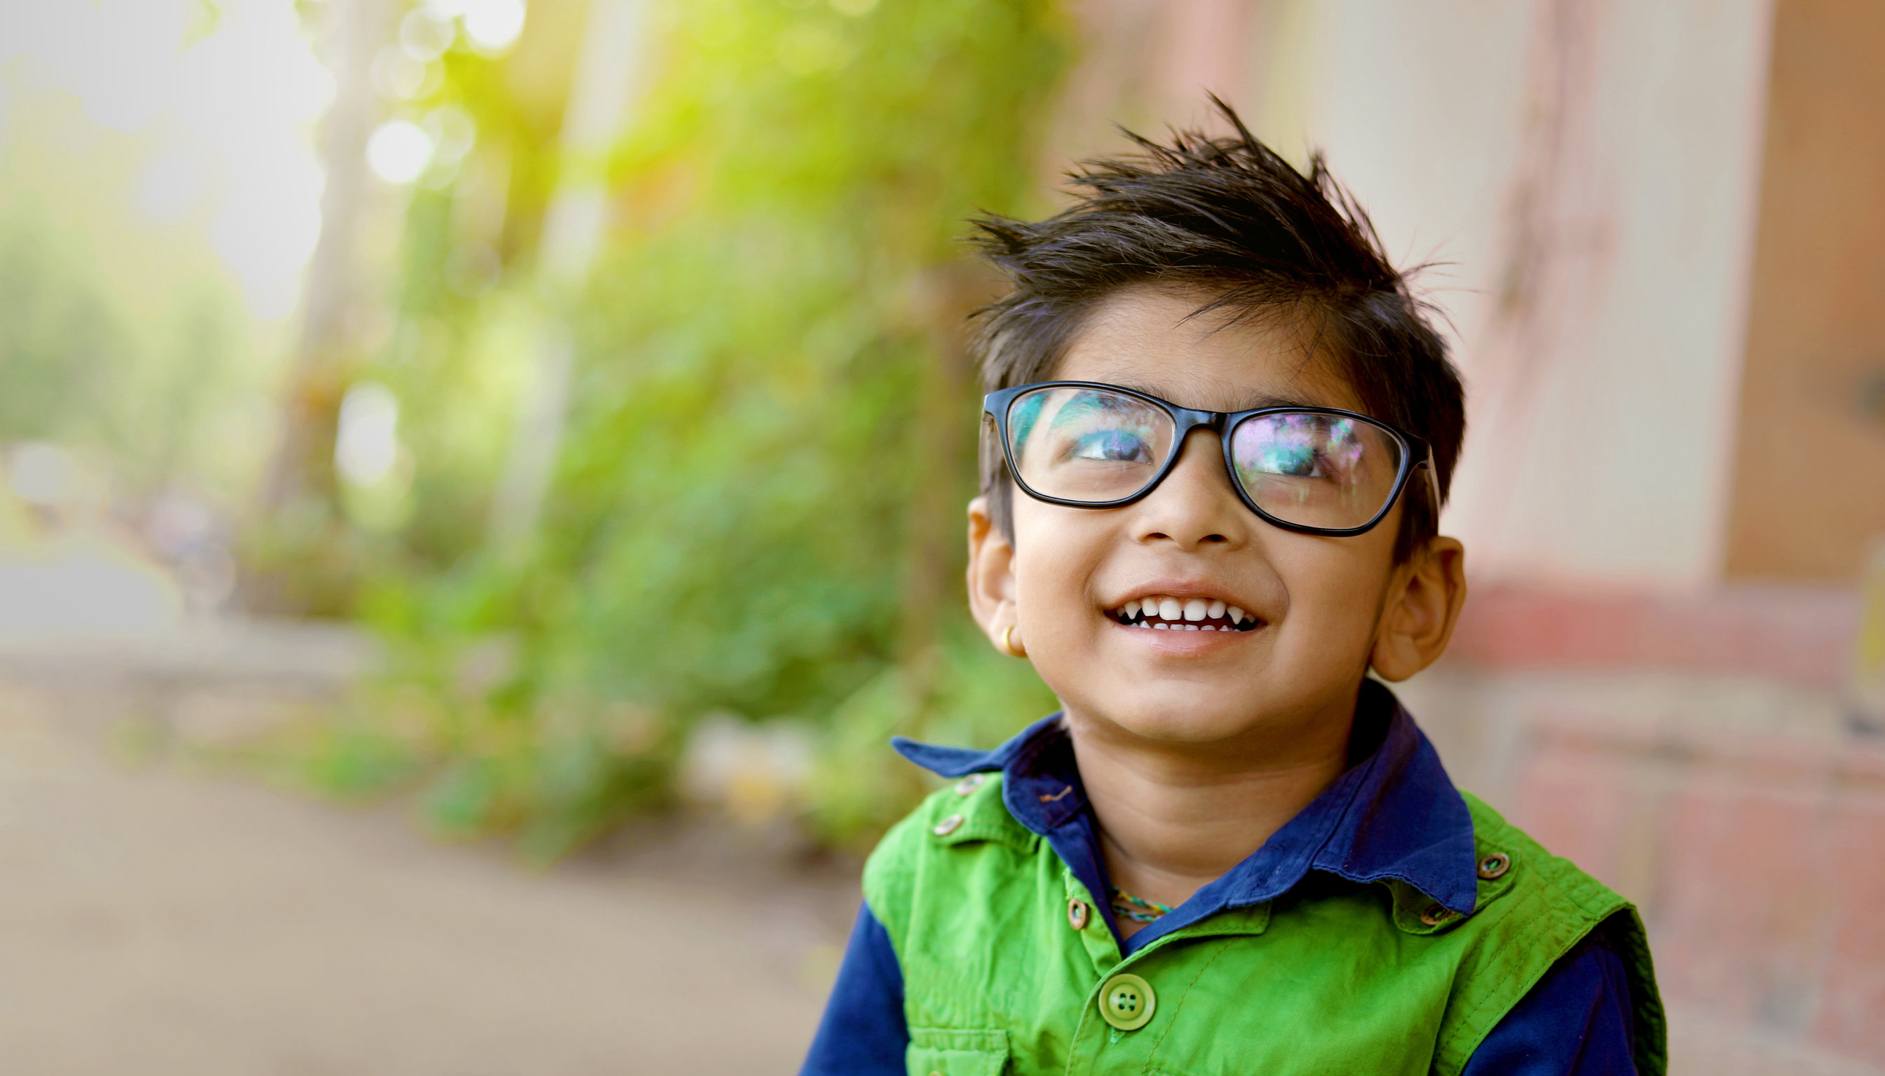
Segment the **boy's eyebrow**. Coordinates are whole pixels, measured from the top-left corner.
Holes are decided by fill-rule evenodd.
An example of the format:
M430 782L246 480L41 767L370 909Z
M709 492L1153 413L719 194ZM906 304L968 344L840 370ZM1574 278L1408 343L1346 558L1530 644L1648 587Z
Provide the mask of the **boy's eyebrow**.
M1238 405L1227 410L1233 412L1273 407L1324 407L1332 405L1313 399L1281 396L1273 393L1260 392L1238 398ZM1170 401L1172 397L1168 391L1156 386L1130 381L1120 381L1114 383Z
M1260 393L1242 399L1239 407L1232 409L1238 411L1272 407L1320 407L1328 405L1314 399L1285 397L1266 393Z

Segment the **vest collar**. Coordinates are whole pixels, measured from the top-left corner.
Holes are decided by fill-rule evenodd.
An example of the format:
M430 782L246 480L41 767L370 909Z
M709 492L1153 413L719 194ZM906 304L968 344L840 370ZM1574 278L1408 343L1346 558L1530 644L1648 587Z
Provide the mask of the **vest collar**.
M1476 857L1471 816L1428 740L1385 683L1364 678L1356 706L1355 745L1373 745L1316 798L1252 854L1168 916L1133 938L1134 947L1223 909L1271 901L1294 887L1312 870L1363 883L1401 881L1462 916L1473 911L1477 890ZM1007 742L990 751L925 744L898 737L891 744L904 758L943 777L961 777L972 773L1002 772L1005 804L1019 824L1048 838L1086 813L1086 800L1059 712L1036 721Z

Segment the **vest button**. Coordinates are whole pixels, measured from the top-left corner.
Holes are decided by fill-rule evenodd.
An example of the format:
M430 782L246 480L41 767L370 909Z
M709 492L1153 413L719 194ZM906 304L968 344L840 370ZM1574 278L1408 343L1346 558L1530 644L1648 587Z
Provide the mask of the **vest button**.
M1102 1018L1107 1024L1121 1031L1131 1031L1143 1027L1152 1019L1156 1006L1156 996L1149 983L1138 975L1123 973L1110 978L1101 988L1099 1002Z
M936 823L932 828L932 833L939 837L945 837L956 831L964 823L964 816L960 814L953 814Z
M1431 927L1440 925L1454 918L1454 913L1442 905L1436 902L1428 905L1421 914L1420 921L1425 925Z
M1510 857L1504 853L1492 853L1481 860L1478 865L1478 876L1482 879L1491 880L1501 877L1510 868Z
M977 773L967 776L962 779L954 786L954 790L958 795L967 796L971 794L985 782L985 774Z
M1073 930L1080 931L1084 929L1089 920L1089 907L1084 901L1074 898L1069 901L1068 910L1068 922Z

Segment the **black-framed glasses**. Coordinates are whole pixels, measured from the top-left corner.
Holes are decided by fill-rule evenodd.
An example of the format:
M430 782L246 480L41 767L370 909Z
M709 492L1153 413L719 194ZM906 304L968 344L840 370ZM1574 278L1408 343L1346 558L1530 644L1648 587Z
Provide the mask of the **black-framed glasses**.
M1363 534L1385 517L1415 469L1425 468L1435 510L1440 503L1431 447L1423 440L1361 413L1329 407L1276 406L1233 412L1189 409L1137 390L1099 382L1048 381L991 392L984 397L984 417L993 420L1010 474L1025 494L1047 503L1086 508L1116 508L1146 497L1169 474L1190 431L1202 425L1219 433L1227 474L1244 503L1265 521L1295 531L1335 537Z

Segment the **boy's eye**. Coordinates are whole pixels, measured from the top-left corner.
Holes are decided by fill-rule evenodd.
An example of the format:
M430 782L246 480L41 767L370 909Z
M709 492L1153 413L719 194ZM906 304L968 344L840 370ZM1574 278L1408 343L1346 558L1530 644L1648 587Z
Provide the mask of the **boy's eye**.
M1319 454L1307 446L1273 446L1271 450L1265 452L1253 462L1253 470L1263 473L1295 477L1322 477L1323 473L1317 466Z
M1076 438L1068 453L1069 458L1120 462L1148 463L1152 462L1150 449L1145 440L1132 432L1118 429L1108 429L1087 433Z
M1238 470L1248 477L1263 476L1354 481L1366 447L1353 420L1335 419L1313 415L1283 415L1247 423L1237 431L1236 452Z

